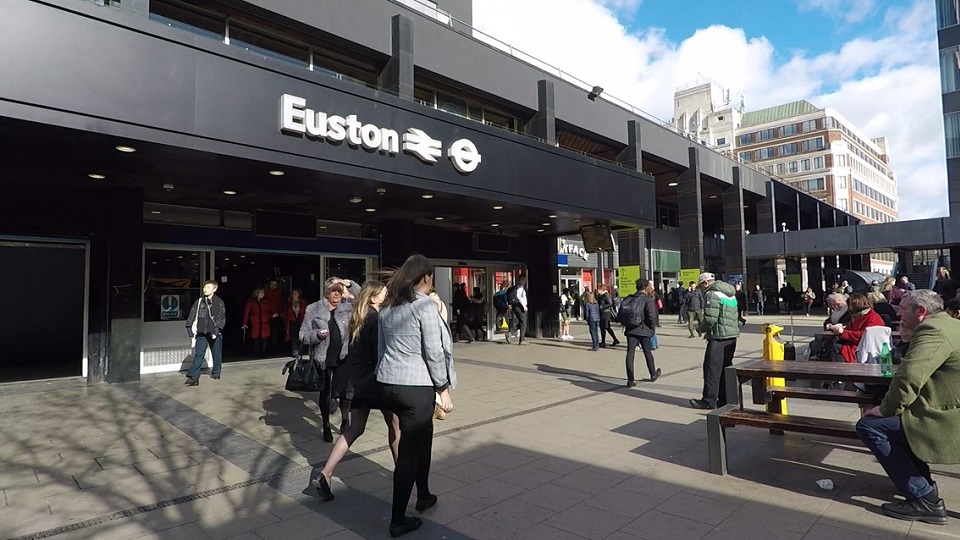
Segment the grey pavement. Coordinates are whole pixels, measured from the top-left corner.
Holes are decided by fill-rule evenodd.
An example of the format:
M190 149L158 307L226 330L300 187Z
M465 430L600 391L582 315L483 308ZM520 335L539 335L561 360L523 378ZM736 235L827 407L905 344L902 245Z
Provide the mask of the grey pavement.
M794 434L779 436L742 426L728 433L730 476L708 474L704 412L691 409L685 403L700 394L703 340L689 338L673 316L664 315L656 358L665 375L655 383L640 381L636 388L624 389L623 346L590 353L585 325L574 322L574 343L544 338L523 346L492 342L456 346L460 385L454 392L455 411L435 426L431 487L439 496L439 505L423 514L426 525L406 538L680 539L960 537L960 514L944 527L898 521L879 514L879 504L893 499L895 490L869 451L852 441ZM322 442L315 395L284 392L283 359L227 364L219 382L203 376L199 387L184 387L181 374L148 375L139 383L87 386L79 378L0 386L0 538L111 539L161 539L386 538L393 466L382 420L374 412L363 435L334 473L335 501L321 504L308 484L314 467L325 459L332 445ZM845 419L858 417L856 405L790 401L789 412ZM948 507L960 508L960 477L956 468L940 467L935 474ZM763 343L753 316L738 344L738 360L760 358ZM796 335L812 335L823 316L794 318ZM816 485L818 479L831 479L836 488L827 492ZM788 319L774 315L762 319L788 326Z

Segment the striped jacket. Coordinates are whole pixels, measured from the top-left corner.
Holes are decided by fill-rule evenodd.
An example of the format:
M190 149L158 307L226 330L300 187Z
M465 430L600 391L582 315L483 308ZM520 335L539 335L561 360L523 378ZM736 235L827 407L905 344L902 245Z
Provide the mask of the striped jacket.
M700 326L700 331L704 333L707 340L723 340L737 338L739 334L738 306L735 288L726 282L714 281L707 289L704 294L706 305L703 319Z

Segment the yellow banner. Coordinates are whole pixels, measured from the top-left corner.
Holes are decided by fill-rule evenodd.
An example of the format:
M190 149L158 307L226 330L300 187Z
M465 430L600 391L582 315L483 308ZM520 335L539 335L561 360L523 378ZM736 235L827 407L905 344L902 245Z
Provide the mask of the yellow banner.
M686 269L680 269L680 282L685 289L691 281L696 285L698 285L697 281L701 272L701 270L697 268L690 268Z
M618 271L618 293L621 298L628 296L637 292L636 281L640 278L641 270L640 265L632 265L630 266L621 266Z

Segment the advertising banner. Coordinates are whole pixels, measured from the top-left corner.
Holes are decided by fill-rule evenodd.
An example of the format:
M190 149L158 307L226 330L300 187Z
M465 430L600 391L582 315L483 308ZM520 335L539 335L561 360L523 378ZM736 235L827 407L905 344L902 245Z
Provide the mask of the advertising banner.
M640 278L641 270L640 265L633 265L629 266L623 266L619 268L618 279L618 293L621 298L633 294L637 292L636 281Z

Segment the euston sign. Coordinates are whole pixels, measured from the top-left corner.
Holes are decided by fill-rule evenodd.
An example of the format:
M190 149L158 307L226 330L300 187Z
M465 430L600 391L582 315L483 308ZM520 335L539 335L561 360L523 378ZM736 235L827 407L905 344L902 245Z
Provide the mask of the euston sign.
M422 130L415 128L408 128L402 137L394 130L360 122L356 115L340 116L307 108L305 98L284 94L281 98L280 108L282 133L306 136L313 139L340 142L345 141L354 148L361 147L394 155L401 151L412 154L425 163L436 163L443 154L442 141L434 139ZM481 162L481 156L475 144L467 139L458 139L450 144L445 152L455 169L464 174L472 173Z

